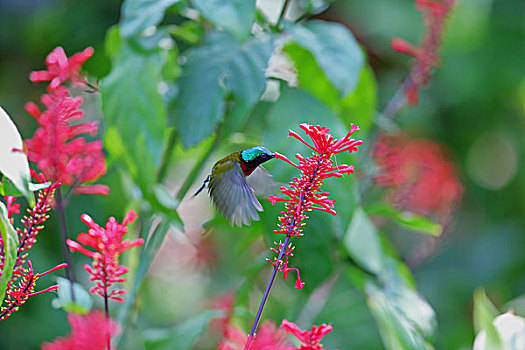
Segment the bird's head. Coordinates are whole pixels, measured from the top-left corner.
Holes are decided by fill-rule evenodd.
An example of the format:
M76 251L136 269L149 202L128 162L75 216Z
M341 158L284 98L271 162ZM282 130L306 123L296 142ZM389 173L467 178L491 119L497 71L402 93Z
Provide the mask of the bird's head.
M249 170L254 170L258 166L263 163L274 158L275 154L270 151L266 148L262 146L256 146L251 148L241 151L241 158L244 163Z

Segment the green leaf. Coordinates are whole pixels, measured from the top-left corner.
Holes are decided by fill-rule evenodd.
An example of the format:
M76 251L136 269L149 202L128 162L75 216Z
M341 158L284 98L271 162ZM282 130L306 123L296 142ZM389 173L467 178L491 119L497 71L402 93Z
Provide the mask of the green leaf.
M148 329L143 332L143 336L145 340L147 350L175 349L180 350L190 350L198 338L204 334L211 320L215 318L224 317L224 312L217 310L207 310L173 327L161 329Z
M352 93L344 97L341 102L342 110L341 116L347 124L351 122L359 126L362 133L366 135L376 113L378 89L374 73L369 65L364 65L363 69L361 69L359 80L355 89Z
M71 295L71 285L69 280L61 277L57 277L57 281L59 285L59 288L57 294L57 298L52 300L52 306L55 308L61 308L68 312L73 312L81 314L85 314L88 313L92 306L93 302L91 296L87 290L81 285L77 283L73 283L73 289L75 297L76 302L73 302Z
M122 12L120 22L120 34L125 38L129 38L139 34L149 27L155 26L161 22L164 16L166 9L181 0L125 0L122 6Z
M0 279L0 305L3 302L7 288L7 284L11 279L13 271L17 258L18 238L17 233L8 218L7 209L4 203L0 201L0 232L3 242L3 253L5 257L3 269L2 268Z
M499 312L489 299L486 294L483 288L479 288L475 290L474 295L473 315L474 327L476 334L484 330L486 334L485 345L485 349L502 349L502 342L498 331L493 323L494 319L498 316Z
M182 220L178 214L177 209L180 203L167 189L164 185L159 184L154 187L154 199L152 202L154 209L162 213L175 224L180 227L184 226Z
M251 39L241 44L230 34L223 32L211 32L206 39L204 45L191 51L189 55L181 77L178 82L179 94L175 102L174 108L170 110L170 117L173 121L185 146L190 147L195 145L213 133L217 124L221 121L224 111L224 98L226 91L231 91L235 99L235 114L239 117L244 117L259 99L265 88L266 79L264 73L273 48L273 41L268 37L259 37Z
M365 60L361 49L351 32L342 25L333 23L315 20L306 22L304 25L289 25L287 28L291 34L293 41L310 51L316 59L319 65L325 73L327 78L335 85L343 96L352 92L358 83L360 72Z
M425 300L420 297L416 292L410 289L403 287L392 288L386 287L382 289L375 283L369 282L365 288L369 308L378 325L381 336L386 349L391 350L411 350L434 349L424 338L430 336L435 328L435 313Z
M182 40L192 45L197 45L201 40L204 34L204 29L201 23L194 21L190 20L186 21L179 25L171 28L170 32L174 37Z
M160 164L164 146L164 135L166 128L166 109L158 89L162 79L161 70L167 58L167 53L162 51L153 52L147 55L136 54L128 45L124 44L114 62L113 68L109 75L103 79L101 85L103 110L108 129L116 139L105 137L106 147L114 154L122 154L130 170L136 171L135 180L144 190L147 186L155 181L156 167ZM129 164L132 158L134 164Z
M441 225L433 222L423 215L406 211L401 211L386 203L379 203L366 208L366 212L371 215L375 215L377 214L386 216L392 219L401 226L407 229L420 233L436 236L440 236L443 229Z
M192 2L197 9L201 12L204 17L210 21L217 27L221 27L237 36L240 40L247 38L250 34L255 17L255 0L192 0Z
M358 207L355 210L349 227L344 237L343 242L350 256L361 266L371 272L378 274L382 272L384 268L384 254L376 228L362 208Z
M10 180L15 186L27 199L31 206L34 205L34 197L28 186L30 179L30 174L27 156L24 150L24 144L16 126L1 106L0 108L0 173Z
M9 196L20 197L25 195L7 178L4 178L3 182L0 183L0 195L5 196ZM33 183L29 182L27 185L29 190L33 192L49 187L51 184L51 182L39 183Z

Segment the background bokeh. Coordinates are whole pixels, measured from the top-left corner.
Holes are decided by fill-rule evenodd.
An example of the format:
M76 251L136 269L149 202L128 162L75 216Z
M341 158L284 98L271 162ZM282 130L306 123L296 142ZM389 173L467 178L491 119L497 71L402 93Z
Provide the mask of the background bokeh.
M446 237L427 261L418 266L413 272L418 289L437 312L438 329L435 345L437 349L466 349L471 347L474 336L472 317L472 295L477 286L485 287L488 295L502 311L513 304L516 313L525 316L525 305L507 303L525 293L525 110L525 3L521 0L460 0L448 23L442 49L441 66L436 71L431 85L421 93L419 106L403 110L398 121L410 136L432 138L444 145L451 159L455 161L465 190L461 205L456 209ZM30 138L37 124L24 109L24 103L38 99L45 88L28 81L31 70L42 69L46 55L59 44L69 55L92 45L96 53L84 66L91 77L102 78L110 71L110 61L103 49L106 31L119 20L121 1L1 0L0 8L0 103L9 113L25 138ZM144 310L139 323L160 326L168 324L174 319L187 317L209 306L209 299L242 284L243 276L231 272L239 266L249 266L256 258L263 264L269 237L254 246L247 230L228 231L225 221L203 236L200 224L213 218L213 211L204 195L194 199L187 198L179 212L186 224L187 237L176 231L169 234L150 271L144 290ZM378 83L378 110L382 110L408 72L410 59L391 50L391 37L400 37L417 44L423 30L420 12L414 11L413 0L340 0L316 17L346 24L365 48ZM326 348L377 349L384 348L364 298L347 279L337 279L326 306L316 318L317 322L330 321L337 331L326 337ZM23 308L0 326L0 349L37 349L41 343L66 334L68 328L65 312L50 307L53 296L49 294L30 299ZM121 218L126 206L119 177L109 166L108 174L101 181L113 189L110 197L77 196L68 209L69 230L74 234L86 230L78 218L85 211L102 224L110 214ZM52 215L49 223L31 252L33 264L43 270L55 265L61 258L56 218ZM290 292L289 286L277 286L264 317L277 319L298 314L304 323L313 322L301 310L306 296ZM326 247L313 247L305 240L297 243L296 264L300 266L306 280L315 285L329 277L317 261L330 258L330 253L322 254ZM285 130L301 121L293 119L302 114L287 104L287 99L301 98L300 92L289 90L266 117L270 129L277 124ZM201 147L180 155L169 175L169 188L175 190ZM403 259L422 237L412 233L395 231L389 233ZM97 95L85 94L87 119L101 119ZM288 144L280 144L269 131L262 139L268 147L284 152ZM255 126L239 137L238 144L244 144L261 131ZM257 224L251 230L269 230L276 225L269 213L269 222ZM87 279L82 267L83 257L74 256L77 262L77 274ZM237 147L230 145L216 151L216 159ZM252 290L254 306L261 294ZM286 181L286 176L275 169L277 178ZM47 276L38 283L51 284L51 277ZM344 213L343 201L335 208ZM311 231L321 233L311 221ZM264 204L270 214L278 212ZM309 255L312 250L321 254ZM204 341L201 347L211 346Z

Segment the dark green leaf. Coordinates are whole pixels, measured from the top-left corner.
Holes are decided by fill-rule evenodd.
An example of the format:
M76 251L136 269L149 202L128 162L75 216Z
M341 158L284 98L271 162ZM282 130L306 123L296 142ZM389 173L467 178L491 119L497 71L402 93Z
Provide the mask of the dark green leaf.
M186 350L191 349L193 345L197 340L206 330L211 320L215 318L224 317L224 312L217 310L207 310L173 327L161 329L148 329L143 332L143 336L146 342L146 349L149 350L175 349L180 350Z
M246 39L250 34L253 23L255 19L255 0L192 0L192 2L197 9L202 13L204 17L210 21L216 26L220 28L221 27L234 34L240 39Z
M162 80L161 69L167 58L166 52L154 52L148 55L140 55L135 52L125 44L115 60L113 70L102 82L101 86L102 94L102 105L106 122L108 126L105 139L107 149L115 155L122 155L136 181L144 188L155 180L156 168L159 164L162 156L164 144L164 135L166 128L166 110L158 89ZM107 137L108 132L112 134L112 138Z
M9 196L20 197L25 195L7 178L4 178L0 185L0 195L5 196ZM51 182L41 183L33 183L29 182L27 185L28 189L33 192L49 187L51 184Z
M3 254L5 257L3 269L2 268L0 279L0 306L3 301L7 288L7 284L11 279L13 271L17 258L18 238L16 230L12 225L8 217L7 209L4 203L0 201L0 232L3 243Z
M123 37L127 38L135 36L149 27L156 25L162 21L166 9L181 0L126 0L122 6L122 12L120 22L120 33Z
M224 111L224 96L227 90L231 91L235 98L235 115L244 117L258 100L265 88L265 77L264 73L273 48L273 41L268 37L258 37L241 44L230 34L223 32L214 32L209 34L203 46L193 50L188 56L187 63L184 68L182 77L178 80L179 92L171 116L182 140L186 147L193 146L212 134L218 122L222 119Z
M440 236L442 232L442 225L433 222L423 215L411 212L401 211L386 203L380 203L366 208L367 213L371 215L377 214L386 216L392 219L401 226L410 230L421 233L428 234L435 236Z
M92 306L93 302L91 296L87 290L81 285L77 283L73 283L73 290L75 297L75 301L74 303L71 297L71 285L69 280L61 277L57 277L57 281L59 285L59 288L57 294L57 298L52 300L52 306L55 308L61 308L68 312L73 312L77 313L84 314L88 313Z
M364 63L364 56L361 49L352 34L343 25L316 20L307 22L305 25L291 25L287 28L290 32L292 36L292 40L312 53L330 81L338 88L342 95L350 94L357 85L361 69Z

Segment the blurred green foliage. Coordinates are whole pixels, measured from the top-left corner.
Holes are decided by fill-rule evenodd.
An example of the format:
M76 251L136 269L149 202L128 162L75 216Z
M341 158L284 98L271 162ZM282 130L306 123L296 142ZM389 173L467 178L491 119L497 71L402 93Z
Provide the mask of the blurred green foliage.
M337 162L356 164L356 175L326 182L325 189L333 194L337 216L314 212L305 229L305 237L293 241L297 248L291 265L299 267L307 286L301 291L294 290L292 281L277 279L262 319L295 320L303 329L322 322L332 323L335 329L322 341L326 349L458 349L471 347L475 331L491 329L495 313L485 294L473 293L477 286L484 286L491 300L504 311L503 304L524 293L525 199L525 64L524 40L525 6L521 0L460 0L446 28L441 63L429 87L421 92L419 107L403 110L395 123L412 136L424 136L441 142L457 163L466 192L447 234L428 261L410 271L402 261L427 237L413 232L436 234L441 229L424 217L408 217L392 208L376 206L381 193L369 186L367 175L373 173L369 148L378 125L374 118L394 94L409 69L410 59L390 50L391 37L402 37L416 44L423 33L420 13L415 11L412 0L334 1L329 8L325 1L293 1L284 21L267 21L252 1L159 1L137 0L95 2L66 0L21 2L12 0L0 3L0 20L7 30L0 31L0 102L15 121L24 138L30 138L36 125L22 107L44 92L42 87L28 83L29 72L43 67L45 56L58 44L70 54L92 45L96 54L84 66L91 77L101 78L100 94L84 94L87 118L101 120L109 171L103 182L112 188L110 197L76 196L67 210L71 236L85 230L78 217L86 211L99 222L112 215L119 217L127 207L139 208L138 235L150 239L142 251L127 257L130 268L127 303L110 307L114 316L129 323L122 338L121 349L213 348L220 337L207 324L217 314L210 309L209 299L235 289L234 322L248 331L269 274L269 245L283 237L273 234L281 207L264 202L262 220L242 229L230 227L223 218L215 217L204 196L193 199L185 193L199 186L216 158L247 146L262 144L291 158L297 152L308 152L304 146L287 138L288 128L298 131L299 122L326 125L337 138L344 135L351 121L362 127L356 135L366 143L355 156L340 155ZM39 348L40 344L68 333L65 312L51 308L52 295L42 295L31 300L0 327L0 349ZM61 261L58 230L53 216L31 253L34 265L44 269ZM289 70L264 74L271 54L280 47L295 66L297 81L289 83ZM266 168L283 184L297 174L294 169L273 161ZM83 265L85 258L75 255L77 275L82 285L89 286ZM377 226L377 213L392 220L386 225ZM263 35L250 32L254 21ZM20 329L32 330L20 338ZM298 24L290 19L307 19Z

